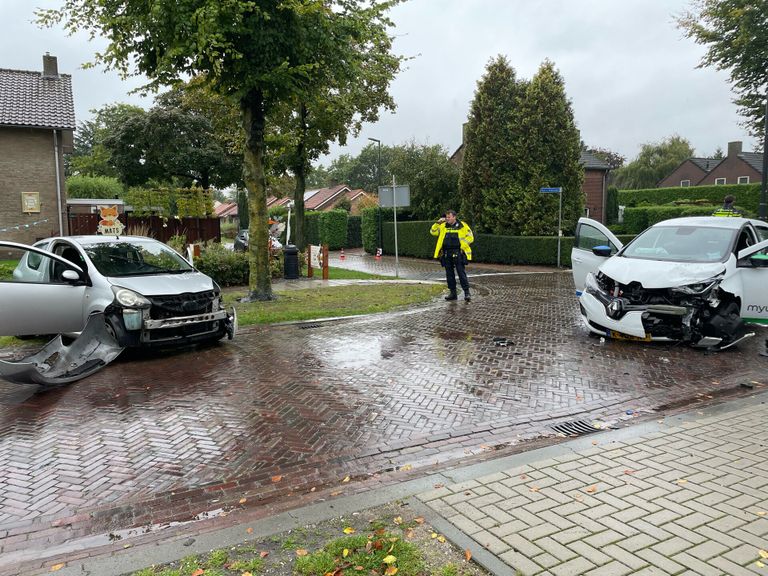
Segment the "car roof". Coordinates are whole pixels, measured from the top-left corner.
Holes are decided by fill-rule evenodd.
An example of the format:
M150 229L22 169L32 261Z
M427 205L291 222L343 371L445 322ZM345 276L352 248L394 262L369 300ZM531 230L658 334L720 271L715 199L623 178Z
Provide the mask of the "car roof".
M653 227L664 226L689 226L734 229L740 229L746 222L750 222L755 225L760 224L765 224L760 221L746 218L736 217L701 216L699 217L684 217L665 220L654 224Z
M102 235L74 235L76 236L57 237L53 237L40 241L43 242L49 242L60 239L71 241L81 245L86 244L90 245L94 244L114 242L115 240L122 241L147 241L160 242L153 238L140 236L120 235L122 236Z

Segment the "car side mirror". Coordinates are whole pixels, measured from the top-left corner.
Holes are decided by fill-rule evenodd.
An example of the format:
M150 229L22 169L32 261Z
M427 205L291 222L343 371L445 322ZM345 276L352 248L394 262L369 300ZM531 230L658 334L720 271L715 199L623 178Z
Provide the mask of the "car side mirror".
M69 283L76 283L81 280L80 275L74 270L68 269L61 272L61 278Z
M768 267L768 254L755 254L750 257L749 260L752 267Z
M611 257L611 247L604 245L600 245L592 247L592 252L596 255L602 257Z

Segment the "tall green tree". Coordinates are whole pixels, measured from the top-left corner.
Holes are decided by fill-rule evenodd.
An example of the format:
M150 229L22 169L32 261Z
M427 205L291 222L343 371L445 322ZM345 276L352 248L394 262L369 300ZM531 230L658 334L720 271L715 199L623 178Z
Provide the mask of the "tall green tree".
M483 76L478 83L471 106L464 141L465 148L459 183L459 191L461 198L461 215L477 231L507 232L501 224L515 200L509 195L516 180L516 169L522 145L520 134L519 109L525 90L525 82L517 80L515 72L505 57L500 55L490 61Z
M565 91L564 81L552 62L545 60L527 87L519 118L524 145L517 159L516 181L509 196L513 202L508 208L510 216L500 212L494 227L494 232L501 233L503 226L521 235L553 235L558 233L558 226L560 198L558 194L541 194L540 187L562 187L562 230L573 230L583 211L583 196L582 192L583 170L579 162L581 146L580 136L575 124L572 108Z
M655 187L659 181L670 175L675 168L681 163L695 154L688 140L677 135L673 135L660 142L643 144L640 152L636 158L615 172L615 185L620 189L639 189Z
M380 149L381 156L380 161L381 175L379 175L379 144L367 144L356 157L344 153L332 161L328 171L330 184L346 184L353 189L363 189L370 194L377 194L379 182L383 185L391 183L391 174L388 169L393 156L393 147L382 145Z
M279 105L299 96L312 93L313 71L334 65L345 52L334 45L331 52L312 43L317 28L363 16L386 27L385 13L392 3L373 0L365 5L352 0L192 0L181 2L174 0L64 0L60 9L38 11L38 21L52 26L62 21L69 32L84 30L107 39L107 48L96 56L97 61L125 75L140 73L149 78L149 88L178 83L183 77L203 75L206 84L217 93L233 99L240 106L244 136L244 180L249 191L250 231L250 299L273 299L269 266L266 197L265 144L269 114ZM365 51L371 47L363 45L357 48Z
M762 141L765 123L766 98L768 98L768 0L693 0L690 9L677 18L678 25L688 37L708 48L698 67L713 66L717 69L728 71L736 97L734 101L740 108L740 113L745 119L745 124L752 135Z

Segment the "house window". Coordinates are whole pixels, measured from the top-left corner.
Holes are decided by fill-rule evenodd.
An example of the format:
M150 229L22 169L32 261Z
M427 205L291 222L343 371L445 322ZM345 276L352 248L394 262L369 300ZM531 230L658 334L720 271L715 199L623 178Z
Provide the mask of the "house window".
M749 184L750 180L750 177L748 176L739 176L737 182L739 184Z
M715 185L725 185L726 183L726 178L716 178L715 181Z
M690 185L690 180L681 180L680 182L680 186L683 187L689 187Z

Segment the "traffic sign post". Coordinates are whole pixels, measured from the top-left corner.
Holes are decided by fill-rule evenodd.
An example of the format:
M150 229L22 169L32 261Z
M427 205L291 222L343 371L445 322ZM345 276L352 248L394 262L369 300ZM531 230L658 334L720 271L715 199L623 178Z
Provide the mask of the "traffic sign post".
M561 243L562 231L561 227L562 217L562 187L540 187L540 193L557 193L559 197L558 231L557 252L557 267L560 268L561 256Z
M406 207L410 206L410 189L408 185L396 185L394 173L391 187L387 186L379 186L379 207L392 207L394 215L394 235L395 251L396 277L399 278L399 262L398 247L397 224L397 209L399 206Z

